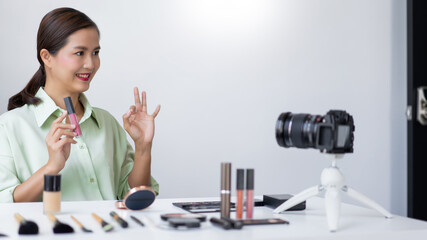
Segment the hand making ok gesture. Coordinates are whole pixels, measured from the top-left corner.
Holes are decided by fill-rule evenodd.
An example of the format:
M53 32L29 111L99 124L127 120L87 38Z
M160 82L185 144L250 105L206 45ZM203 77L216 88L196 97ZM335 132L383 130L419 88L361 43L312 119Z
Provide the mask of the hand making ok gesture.
M134 91L135 105L131 106L128 112L123 115L123 122L124 128L129 134L135 143L135 146L141 146L141 144L151 144L154 136L154 120L160 110L160 106L159 104L152 115L147 114L147 109L146 92L142 91L142 105L140 100L139 91L135 86Z

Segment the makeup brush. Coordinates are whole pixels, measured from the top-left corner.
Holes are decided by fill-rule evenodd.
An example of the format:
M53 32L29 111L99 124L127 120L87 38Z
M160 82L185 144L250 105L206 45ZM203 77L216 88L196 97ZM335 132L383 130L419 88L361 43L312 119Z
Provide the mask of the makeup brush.
M68 233L73 233L74 231L74 229L70 226L66 224L59 221L53 214L49 213L47 213L47 216L52 223L54 224L53 231L55 234Z
M20 214L16 213L14 215L15 218L19 223L20 224L18 232L21 235L27 235L38 234L39 231L38 226L35 222L25 220Z
M122 228L126 228L128 227L128 223L115 212L113 211L111 211L110 214L114 219L115 220L120 224Z
M144 223L137 218L131 215L130 218L132 219L141 226L144 227L145 226Z
M71 216L71 217L77 224L81 229L83 232L92 232L92 230L86 229L83 225L83 224L78 221L75 217Z
M92 213L92 216L100 223L102 227L105 232L109 232L113 230L113 226L110 224L106 222L101 218L94 213Z

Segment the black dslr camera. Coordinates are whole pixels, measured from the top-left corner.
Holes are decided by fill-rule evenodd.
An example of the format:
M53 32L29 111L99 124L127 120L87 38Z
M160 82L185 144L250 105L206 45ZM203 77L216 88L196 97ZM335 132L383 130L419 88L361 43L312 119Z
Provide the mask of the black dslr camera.
M353 118L352 116L344 111L338 110L330 110L325 116L305 114L293 114L289 112L282 113L279 117L276 123L276 139L279 145L283 147L311 148L318 149L324 153L331 153L335 154L352 153L353 151L354 132L355 128Z

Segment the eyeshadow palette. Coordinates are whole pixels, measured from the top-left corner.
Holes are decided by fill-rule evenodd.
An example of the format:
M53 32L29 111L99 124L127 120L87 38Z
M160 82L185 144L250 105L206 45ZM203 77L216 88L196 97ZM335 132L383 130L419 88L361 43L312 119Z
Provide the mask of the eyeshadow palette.
M220 201L205 201L201 202L177 202L171 203L175 206L183 209L189 212L194 213L205 213L220 212ZM254 199L254 205L255 207L260 206L264 206L263 201L258 199ZM231 206L230 211L234 212L235 210L236 212L236 204L233 202L231 202Z
M205 213L216 212L220 212L220 201L206 201L204 202L177 202L171 203L175 206L183 209L189 212L194 213ZM235 211L235 204L231 202L231 211Z

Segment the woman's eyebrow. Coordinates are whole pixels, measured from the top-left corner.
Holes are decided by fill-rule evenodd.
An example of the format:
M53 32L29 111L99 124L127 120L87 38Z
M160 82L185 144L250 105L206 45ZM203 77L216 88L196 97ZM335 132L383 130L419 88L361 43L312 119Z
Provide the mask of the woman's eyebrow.
M88 50L88 48L84 46L77 46L73 48L75 49L84 50ZM98 46L93 49L95 50L100 50L101 48L102 47Z

